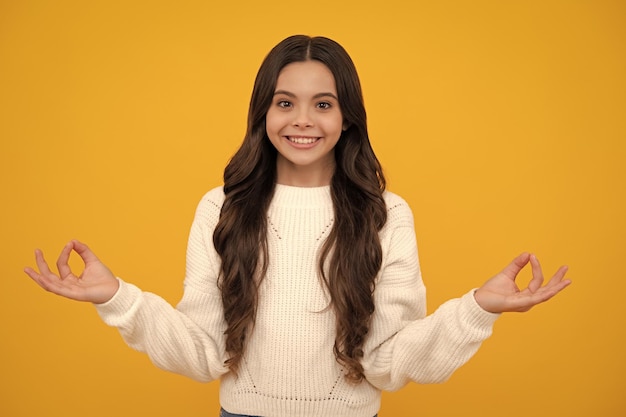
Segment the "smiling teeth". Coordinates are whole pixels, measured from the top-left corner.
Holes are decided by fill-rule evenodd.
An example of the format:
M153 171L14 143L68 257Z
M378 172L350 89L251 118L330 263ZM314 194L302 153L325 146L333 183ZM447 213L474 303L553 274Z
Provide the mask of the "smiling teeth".
M314 138L292 137L288 137L289 141L299 144L309 144L314 143L317 139L318 138Z

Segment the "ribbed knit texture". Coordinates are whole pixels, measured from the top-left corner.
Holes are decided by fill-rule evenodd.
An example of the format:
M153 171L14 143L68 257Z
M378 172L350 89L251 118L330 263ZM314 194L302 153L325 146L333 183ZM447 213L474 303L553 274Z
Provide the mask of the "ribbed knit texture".
M425 289L421 279L411 209L398 195L385 192L389 219L380 234L383 251L383 263L374 294L376 308L364 350L363 364L367 380L355 385L346 381L341 367L334 358L335 318L317 270L318 252L333 225L333 210L329 187L303 188L278 185L268 213L269 268L261 286L257 319L237 376L225 368L224 332L226 328L217 282L220 260L212 244L212 236L224 198L222 188L216 188L205 195L198 207L189 238L184 296L175 309L161 298L120 280L120 288L111 301L95 306L105 322L118 328L127 343L135 349L146 352L158 367L202 381L220 380L220 403L230 413L258 415L266 417L372 417L379 410L381 390L397 390L410 381L425 383L444 381L473 355L482 341L490 335L493 323L498 316L484 311L475 302L472 291L460 298L448 301L430 316L426 317Z

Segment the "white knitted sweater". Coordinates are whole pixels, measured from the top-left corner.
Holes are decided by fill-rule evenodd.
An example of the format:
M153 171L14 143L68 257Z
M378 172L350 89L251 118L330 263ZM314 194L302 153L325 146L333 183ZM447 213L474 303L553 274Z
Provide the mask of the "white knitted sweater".
M442 382L473 355L482 341L490 335L497 315L486 312L477 305L471 292L444 304L434 313L426 317L425 289L420 274L412 213L406 202L397 195L385 192L389 219L380 234L383 251L383 261L375 289L375 311L364 349L363 364L367 381L355 385L346 381L333 353L335 334L335 318L317 273L317 253L333 224L333 210L329 187L305 188L278 185L268 213L269 269L262 283L255 327L247 343L244 359L236 376L225 367L224 322L220 294L216 284L220 262L211 240L224 198L222 187L211 190L201 200L191 229L187 253L187 267L183 298L175 309L160 297L120 280L120 288L111 301L95 306L105 323L118 328L126 342L135 349L146 352L158 367L202 381L220 380L220 402L225 409L232 413L271 417L317 416L324 417L372 417L379 410L381 390L397 390L410 381L422 383Z

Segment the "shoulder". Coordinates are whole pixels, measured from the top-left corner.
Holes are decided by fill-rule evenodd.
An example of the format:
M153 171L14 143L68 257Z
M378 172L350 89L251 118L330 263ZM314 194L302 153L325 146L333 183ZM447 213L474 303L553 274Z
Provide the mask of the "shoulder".
M223 190L223 186L219 186L212 189L205 193L198 204L196 212L196 218L219 218L220 212L225 199Z
M206 204L210 204L218 206L220 210L225 198L223 186L219 186L212 189L205 193L201 200L200 204L204 203Z
M407 202L400 196L390 191L385 191L383 194L387 208L387 222L385 228L390 227L392 228L404 226L413 227L414 223L412 210Z

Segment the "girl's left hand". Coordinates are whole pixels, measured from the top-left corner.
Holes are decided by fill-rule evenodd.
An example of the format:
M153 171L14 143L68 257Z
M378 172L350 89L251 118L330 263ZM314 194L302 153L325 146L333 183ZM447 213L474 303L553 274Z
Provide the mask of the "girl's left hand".
M546 285L542 286L544 279L541 267L535 255L524 253L516 258L498 274L489 280L473 294L477 302L484 310L494 313L511 312L521 312L528 311L534 306L550 299L569 285L571 281L563 278L568 270L567 266L561 266ZM527 288L520 290L515 281L518 274L530 262L532 270L532 278Z

